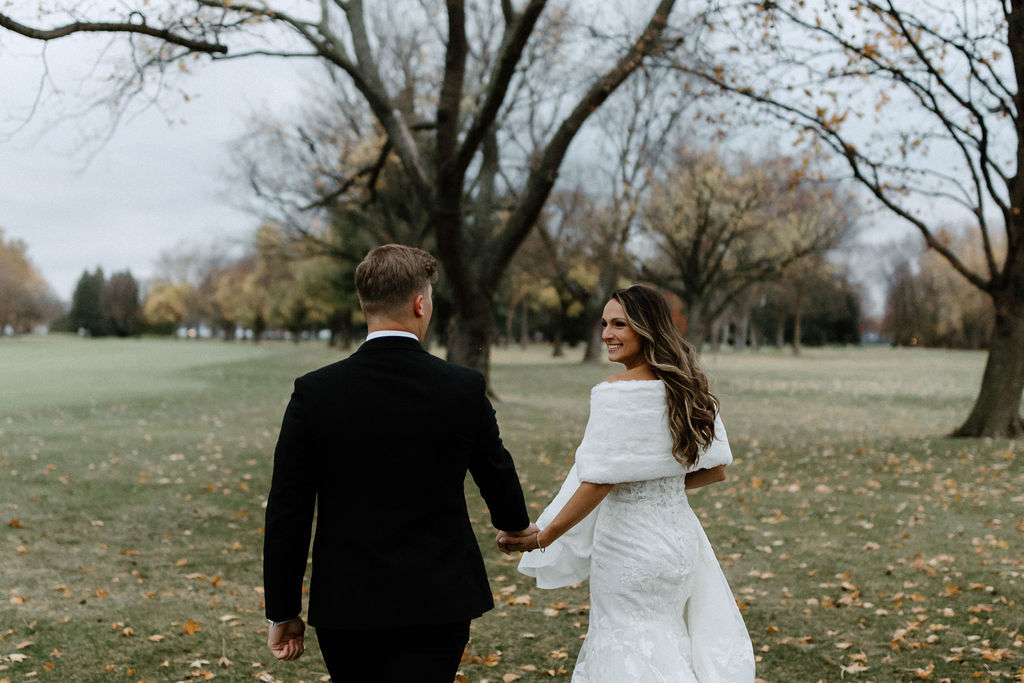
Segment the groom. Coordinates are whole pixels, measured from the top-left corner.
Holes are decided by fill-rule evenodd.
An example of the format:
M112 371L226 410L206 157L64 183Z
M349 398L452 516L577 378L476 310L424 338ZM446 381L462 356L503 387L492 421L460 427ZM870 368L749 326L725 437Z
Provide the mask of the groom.
M316 629L320 647L333 682L358 681L452 683L468 638L470 620L493 607L492 596L464 497L464 478L468 470L487 504L495 528L530 535L537 529L530 523L513 461L500 440L497 424L480 373L432 357L421 345L433 312L432 284L437 278L437 260L420 249L392 244L373 249L355 270L356 287L369 330L366 342L350 357L299 378L286 410L275 453L272 484L266 510L264 568L266 615L270 623L268 645L277 659L295 660L304 652L301 592L315 510L316 514L308 620Z

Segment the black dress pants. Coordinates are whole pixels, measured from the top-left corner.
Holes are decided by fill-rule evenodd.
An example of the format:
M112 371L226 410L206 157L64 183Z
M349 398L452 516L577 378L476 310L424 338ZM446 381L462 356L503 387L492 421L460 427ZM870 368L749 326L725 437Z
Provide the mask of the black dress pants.
M453 683L468 639L470 621L451 624L427 625L386 629L360 630L317 628L316 634L323 657L333 683L410 683Z

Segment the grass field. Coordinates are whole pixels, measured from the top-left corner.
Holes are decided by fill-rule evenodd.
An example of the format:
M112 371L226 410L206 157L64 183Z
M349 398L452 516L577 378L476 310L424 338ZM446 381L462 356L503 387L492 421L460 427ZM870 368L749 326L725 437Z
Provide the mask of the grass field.
M323 346L144 340L88 340L57 338L0 339L0 681L320 681L326 674L315 645L299 663L277 664L266 651L260 573L262 515L276 433L294 376L340 357ZM709 355L703 359L721 401L736 460L727 481L692 494L743 611L765 681L1024 681L1024 457L1021 442L943 438L970 409L985 357L976 353L874 348L809 350L798 359L781 352ZM499 607L476 621L461 672L469 682L567 680L587 624L587 586L542 592L515 571L515 562L494 550L483 502L471 491L470 504ZM569 465L587 417L589 387L618 368L549 359L546 349L496 351L493 374L499 420L534 511L548 503ZM402 587L410 610L430 610L432 600L412 583Z

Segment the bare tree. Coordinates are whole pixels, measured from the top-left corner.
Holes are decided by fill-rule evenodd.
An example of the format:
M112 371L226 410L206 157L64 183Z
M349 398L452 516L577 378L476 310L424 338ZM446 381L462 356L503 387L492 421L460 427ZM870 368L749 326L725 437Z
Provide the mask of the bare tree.
M448 350L450 359L488 372L494 294L512 257L531 230L555 182L570 145L586 121L648 57L674 48L681 42L666 31L675 0L649 2L645 22L627 35L615 35L603 30L577 32L591 37L589 44L572 46L579 75L575 82L548 81L548 107L532 109L536 116L548 115L555 124L526 154L522 171L502 193L501 128L509 113L507 105L521 83L544 76L543 64L529 62L541 45L562 43L557 29L571 29L573 22L540 22L548 2L528 0L518 8L509 0L478 5L457 0L425 0L403 6L401 23L388 15L397 11L391 3L369 7L361 0L320 0L305 7L219 0L195 0L157 7L141 1L114 21L72 19L64 25L42 30L0 12L0 27L42 41L84 32L114 32L140 38L134 52L140 76L198 52L216 59L263 55L323 60L355 90L373 114L387 150L399 159L408 187L425 209L453 295L454 312ZM419 37L414 53L403 52L395 26L406 26ZM424 83L424 90L408 91L409 83ZM498 196L512 200L497 207Z
M1021 172L1024 153L1024 0L991 0L968 3L898 2L894 0L823 1L819 2L745 2L721 8L722 14L710 20L733 30L719 32L708 46L705 62L677 60L675 67L699 76L717 88L762 105L758 113L776 117L843 160L850 173L885 209L907 222L966 280L990 297L995 307L994 329L981 387L972 411L954 436L1012 436L1024 433L1020 410L1024 381L1024 182ZM975 239L986 255L981 268L969 265L962 254L939 239L939 227L958 214L972 222ZM994 247L998 233L1003 233L1008 249L1000 256Z
M611 294L624 278L634 277L637 269L633 241L640 228L640 217L650 189L682 115L694 102L687 94L684 79L662 70L644 70L625 84L599 115L601 137L597 144L605 163L590 166L589 173L597 182L592 183L590 193L597 206L585 216L589 259L597 270L596 280L584 302L584 315L594 322L583 355L583 362L596 362L602 358L600 315Z
M676 294L685 306L688 339L699 349L711 334L715 320L741 300L741 296L754 284L779 278L790 266L811 255L823 253L836 247L853 226L854 207L831 187L807 174L800 163L785 157L757 163L741 157L731 165L716 153L698 153L681 147L671 171L656 187L644 212L644 230L653 252L643 263L642 276Z

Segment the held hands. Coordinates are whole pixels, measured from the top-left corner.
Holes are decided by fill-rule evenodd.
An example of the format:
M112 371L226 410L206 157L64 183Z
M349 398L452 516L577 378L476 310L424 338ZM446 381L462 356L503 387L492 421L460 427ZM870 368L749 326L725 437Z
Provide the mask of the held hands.
M505 554L510 554L517 551L523 552L539 549L539 527L534 523L528 527L520 531L512 532L499 530L496 540L500 550Z
M292 661L298 659L304 653L304 637L305 623L301 618L297 617L269 628L268 645L274 657L279 660L286 661Z

